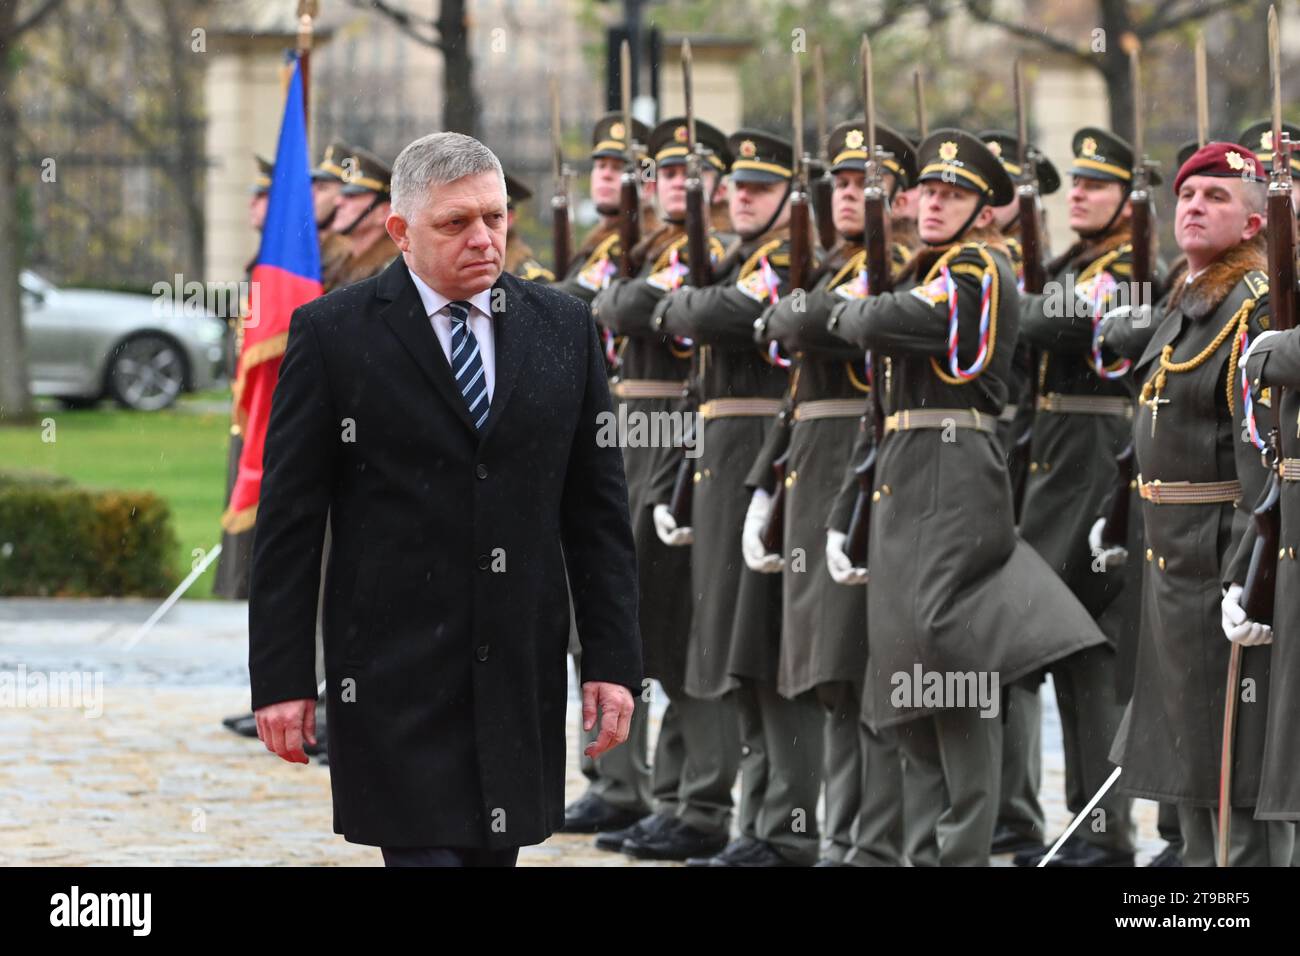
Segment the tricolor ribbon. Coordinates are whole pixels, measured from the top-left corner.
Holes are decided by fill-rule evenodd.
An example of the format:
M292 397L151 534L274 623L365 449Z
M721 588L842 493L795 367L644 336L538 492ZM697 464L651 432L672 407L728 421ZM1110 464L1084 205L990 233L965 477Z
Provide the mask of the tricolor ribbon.
M992 270L984 270L981 283L981 300L979 349L973 364L965 370L961 369L958 353L958 297L956 284L946 263L940 270L948 300L949 328L947 353L949 370L954 377L962 381L972 380L982 372L987 361L990 327Z
M766 256L760 258L760 268L768 296L769 304L775 304L779 299L779 291L780 281ZM769 343L768 352L769 358L774 365L781 368L788 368L792 364L790 359L781 354L779 344L775 339Z
M1090 294L1091 344L1091 364L1094 371L1099 377L1108 380L1118 379L1128 373L1132 364L1129 359L1122 359L1112 366L1107 366L1103 357L1099 337L1101 323L1109 297L1118 286L1110 272L1103 272L1097 277Z
M1266 443L1260 434L1255 419L1255 413L1251 391L1245 363L1241 363L1240 368L1242 403L1244 419L1249 437L1258 450L1263 451ZM1250 344L1248 329L1243 327L1240 336L1238 355L1245 355Z

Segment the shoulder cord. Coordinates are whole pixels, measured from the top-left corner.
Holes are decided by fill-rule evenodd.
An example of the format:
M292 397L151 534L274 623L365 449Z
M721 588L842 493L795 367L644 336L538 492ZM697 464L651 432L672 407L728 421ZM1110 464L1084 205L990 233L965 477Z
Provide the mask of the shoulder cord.
M999 289L997 266L984 244L967 243L950 249L930 269L924 281L928 283L938 275L944 279L948 297L949 326L947 355L949 372L945 372L936 359L932 357L931 364L935 374L947 385L961 385L970 382L984 371L994 352L996 341L996 316L998 307ZM953 257L968 249L976 250L985 266L981 271L972 266L959 265L955 268L964 273L981 276L980 344L976 359L968 369L961 369L957 350L958 328L958 296L955 282L952 278L949 263Z
M1235 414L1235 384L1236 370L1244 334L1248 329L1250 313L1256 304L1255 298L1248 298L1226 323L1211 343L1192 359L1177 363L1171 360L1175 347L1171 344L1163 347L1160 358L1160 368L1143 386L1139 400L1142 405L1154 406L1167 381L1168 374L1179 374L1195 370L1208 361L1228 338L1236 332L1229 360L1226 391L1230 414Z

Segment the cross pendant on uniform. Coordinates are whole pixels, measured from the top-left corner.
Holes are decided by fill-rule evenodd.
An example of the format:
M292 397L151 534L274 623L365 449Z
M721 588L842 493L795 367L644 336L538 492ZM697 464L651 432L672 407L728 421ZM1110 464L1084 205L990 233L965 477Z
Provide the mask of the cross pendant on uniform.
M1151 417L1151 437L1154 438L1156 430L1159 406L1163 404L1169 404L1172 400L1160 398L1158 394L1150 402L1152 412Z

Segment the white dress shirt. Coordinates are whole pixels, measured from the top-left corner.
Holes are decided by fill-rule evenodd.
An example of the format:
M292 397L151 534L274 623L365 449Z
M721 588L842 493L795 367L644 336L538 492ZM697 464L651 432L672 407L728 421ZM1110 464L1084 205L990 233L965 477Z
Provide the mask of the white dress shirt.
M472 306L468 320L468 325L478 342L489 404L493 398L495 374L493 328L490 309L491 293L490 287L467 300ZM445 356L450 366L452 326L452 320L447 306L452 300L431 288L408 266L408 271L415 285Z

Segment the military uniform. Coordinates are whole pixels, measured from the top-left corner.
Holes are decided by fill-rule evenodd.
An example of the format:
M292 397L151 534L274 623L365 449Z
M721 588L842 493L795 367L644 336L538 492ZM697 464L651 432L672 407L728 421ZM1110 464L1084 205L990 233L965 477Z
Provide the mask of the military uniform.
M745 474L764 443L767 422L780 411L788 377L782 361L754 343L753 324L767 305L788 289L789 229L769 226L762 234L744 240L720 266L718 283L706 289L685 289L665 298L656 311L664 330L695 342L693 380L699 402L701 454L694 468L692 575L695 602L686 665L686 693L711 700L728 694L735 703L742 743L740 837L710 864L731 865L762 857L777 863L811 865L819 855L816 807L821 780L822 717L815 699L788 701L776 691L781 619L781 580L747 568L741 553L741 532L749 501ZM741 130L729 137L732 182L755 181L789 184L792 173L791 143L759 131Z
M716 699L701 699L686 693L686 648L691 626L691 548L666 546L656 534L651 510L668 496L662 484L670 481L683 451L625 443L624 457L634 538L637 546L640 595L639 609L645 674L660 682L668 699L655 749L652 786L655 813L625 834L640 840L648 827L656 840L631 847L639 855L653 855L660 847L671 853L670 831L704 834L706 847L725 845L732 809L732 794L739 743L735 716L728 704ZM683 223L668 221L643 238L632 254L641 264L635 279L611 278L616 263L597 264L587 281L604 276L592 304L593 317L620 340L619 372L610 388L629 420L687 414L686 388L691 366L692 346L652 326L653 311L667 293L680 287L686 278L687 238ZM678 136L684 122L680 117L665 120L647 135L647 149L659 169L686 161ZM709 124L697 120L696 134L722 176L730 162L725 135ZM709 247L715 262L723 256L723 242L713 234Z
M578 733L579 766L589 782L586 792L565 810L564 832L600 832L623 829L650 813L652 776L647 756L649 700L639 701L630 721L628 738L622 745L594 759L585 754L586 747L595 741L600 731L599 724ZM616 209L612 217L602 210L602 220L586 236L565 276L554 286L591 303L618 270L622 254ZM626 132L620 114L609 114L596 123L593 130L591 160L608 157L621 159L626 155ZM668 733L660 735L662 757L656 757L656 769L671 776L671 784L663 784L676 797L679 762L673 758L681 749L673 728L675 721L668 721ZM581 650L575 625L571 630L570 652L574 659L575 673L581 674ZM645 143L647 131L645 125L634 120L635 140ZM647 629L645 598L642 594L641 628L644 642ZM613 339L602 324L608 360L611 356ZM625 469L636 461L636 453L625 447ZM633 484L629 479L629 501L633 501Z
M1123 632L1137 634L1139 581L1122 569L1097 568L1089 546L1089 531L1114 492L1118 471L1115 460L1129 442L1133 412L1128 359L1107 362L1097 341L1096 326L1132 277L1132 239L1129 223L1119 217L1128 198L1134 160L1130 145L1104 130L1083 128L1074 135L1072 176L1120 184L1121 193L1115 212L1099 233L1083 237L1047 268L1049 286L1046 294L1025 296L1021 329L1022 340L1038 352L1038 388L1020 533L1058 574L1106 633L1110 644L1065 658L1051 668L1061 719L1066 765L1066 805L1073 815L1080 812L1113 771L1106 754L1123 713L1116 695L1117 663L1114 647ZM1133 863L1134 837L1130 800L1112 787L1097 806L1102 814L1075 830L1075 842L1052 860L1052 865Z
M953 695L923 693L933 676L996 674L1004 687L1067 655L1105 642L1094 622L1040 557L1014 533L1010 487L995 424L1005 403L1020 309L1009 258L995 231L962 232L946 245L929 247L915 256L894 292L838 305L831 318L833 332L861 347L872 349L886 417L886 437L877 459L869 549L868 662L862 717L873 729L897 726L908 769L943 775L950 800L937 823L940 862L946 865L987 865L1000 783L1002 729L995 702L991 713ZM920 181L942 180L976 192L984 204L1004 205L1014 190L1001 164L975 136L947 128L931 134L919 148ZM948 348L954 319L957 349Z
M1212 865L1226 676L1231 647L1221 628L1220 583L1248 524L1266 476L1254 445L1242 439L1245 421L1237 380L1241 337L1255 338L1268 324L1267 278L1262 240L1258 237L1230 248L1189 282L1185 273L1172 276L1171 291L1157 308L1158 328L1134 369L1142 387L1134 428L1147 546L1144 557L1142 625L1133 694L1110 756L1125 769L1117 785L1130 795L1178 803L1186 865ZM1252 820L1259 790L1268 699L1270 647L1243 648L1240 674L1258 696L1239 705L1234 750L1230 863L1234 865L1285 865L1291 857L1291 836L1282 825ZM1245 164L1261 169L1255 156L1242 147L1210 144L1190 158L1175 181L1175 192L1188 175L1242 176Z
M354 147L351 155L345 158L342 164L344 171L342 193L346 195L370 194L372 198L371 206L349 226L348 232L373 209L390 198L391 166L377 155L360 147ZM348 256L339 267L333 279L336 287L346 286L379 274L400 252L385 230L364 249L350 248Z
M556 279L554 272L542 265L526 242L512 227L508 232L504 255L504 271L529 281L534 281L550 283ZM532 190L521 181L507 173L504 176L507 190L508 208L512 211L516 202L524 202L533 196Z
M904 810L901 757L892 731L874 734L859 719L867 652L865 591L836 584L825 569L825 522L848 464L869 390L863 352L830 333L825 327L834 304L868 294L865 254L859 236L843 240L832 252L802 303L787 295L764 315L762 338L779 342L793 358L788 406L770 430L768 443L752 468L747 484L772 491L774 459L785 455L783 605L777 690L791 701L813 693L825 708L824 739L825 823L823 862L862 866L902 864ZM829 134L830 173L865 170L864 120L842 123ZM901 134L878 125L876 141L892 155L887 162L896 190L909 188L917 174L914 148ZM896 272L911 254L908 248L894 245L892 267Z
M338 286L338 280L349 253L348 239L329 228L335 215L331 214L325 221L318 224L322 286L324 292L328 293ZM343 159L353 154L353 148L347 144L335 141L327 145L319 165L311 170L311 182L344 182L348 171L342 164Z

